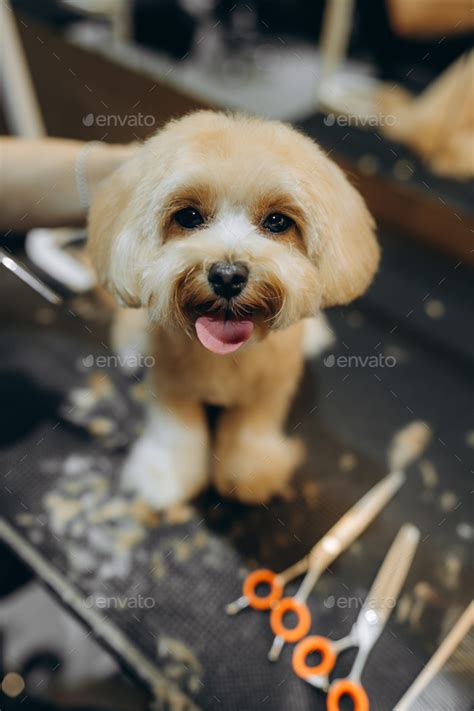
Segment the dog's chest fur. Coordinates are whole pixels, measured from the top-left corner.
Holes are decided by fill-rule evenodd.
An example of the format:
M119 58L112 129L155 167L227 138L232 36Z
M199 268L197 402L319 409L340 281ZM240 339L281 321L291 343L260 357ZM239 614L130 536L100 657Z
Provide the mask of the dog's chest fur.
M300 322L286 329L272 332L261 342L249 345L236 353L224 356L216 355L208 351L195 339L191 338L179 329L158 328L154 330L151 344L151 352L156 361L153 371L154 384L159 392L168 392L175 395L184 395L199 402L227 407L235 405L249 405L270 387L280 388L290 375L297 375L302 368L303 359L302 346L303 324Z

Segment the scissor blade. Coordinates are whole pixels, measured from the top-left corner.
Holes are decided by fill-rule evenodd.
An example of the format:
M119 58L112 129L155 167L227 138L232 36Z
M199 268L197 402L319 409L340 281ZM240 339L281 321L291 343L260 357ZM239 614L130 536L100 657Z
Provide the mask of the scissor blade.
M361 612L361 616L368 610L373 610L376 614L378 627L381 632L396 604L399 595L405 581L416 551L420 536L419 530L413 525L407 523L401 527L388 552L381 566L371 587Z
M468 642L467 638L474 630L474 604L472 601L452 628L434 654L410 687L396 705L393 711L409 711L414 708L421 708L420 702L420 698L426 688L440 672L449 659L453 661L453 655L460 650L461 644ZM461 668L456 670L459 674L462 670L462 663ZM466 655L468 665L470 657Z
M295 597L301 601L305 602L320 576L342 552L348 548L361 534L376 517L405 481L405 475L401 472L392 472L374 486L339 519L315 546L308 556L308 570L299 587Z
M52 304L58 304L62 301L61 297L52 290L45 284L43 282L22 266L4 250L0 248L0 263L19 278L31 288Z
M359 649L349 676L351 680L359 681L368 656L383 630L390 615L395 605L413 559L419 540L419 530L411 524L405 524L400 530L392 544L379 570L365 601L351 632Z
M311 566L322 566L324 570L345 550L353 543L376 517L399 489L406 479L404 473L397 471L389 474L374 486L339 519L317 544L311 553Z

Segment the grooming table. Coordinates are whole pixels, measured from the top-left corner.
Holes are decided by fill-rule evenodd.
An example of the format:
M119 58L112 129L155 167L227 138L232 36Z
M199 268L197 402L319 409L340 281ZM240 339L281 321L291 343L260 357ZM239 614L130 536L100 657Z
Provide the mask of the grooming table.
M466 341L449 347L451 335L439 327L442 321L423 316L423 298L429 288L418 280L416 258L423 260L425 281L437 284L446 264L387 237L381 274L368 297L350 309L334 309L329 316L338 339L331 358L309 363L288 425L308 443L308 458L286 500L249 508L223 499L211 490L191 505L154 518L147 510L134 509L118 489L118 471L131 441L138 433L143 417L143 383L91 364L91 356L110 355L106 339L106 316L82 299L62 311L49 307L10 275L1 282L0 312L3 325L0 344L2 515L1 531L8 545L149 691L156 708L259 709L265 702L271 709L324 709L324 697L293 675L290 666L291 644L274 666L265 659L272 637L266 614L248 610L231 619L224 613L224 605L239 594L244 573L258 564L278 570L303 556L332 523L386 471L386 452L393 434L412 419L425 418L434 429L434 441L420 463L411 466L405 486L375 523L326 573L309 600L317 631L336 638L347 631L391 540L404 520L420 526L422 541L399 604L366 669L364 682L377 710L391 710L469 599L473 575L468 566L470 487L469 457L472 453L472 432L468 434L469 410L468 364L473 355ZM461 301L472 288L461 268L443 292L445 309L462 319ZM341 367L340 356L377 354L397 359L396 367ZM349 652L337 669L342 674L351 657ZM431 594L420 597L420 582ZM407 318L410 302L415 313Z

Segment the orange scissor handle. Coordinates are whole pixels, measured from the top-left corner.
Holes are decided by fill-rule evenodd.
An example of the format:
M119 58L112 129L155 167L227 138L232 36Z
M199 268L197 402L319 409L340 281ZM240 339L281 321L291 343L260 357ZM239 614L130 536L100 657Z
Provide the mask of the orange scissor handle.
M311 615L306 605L292 597L282 598L272 610L270 616L270 622L271 628L275 635L280 637L286 642L296 642L303 638L308 632L311 626ZM284 622L284 616L289 612L294 613L297 617L297 623L295 627L289 628L285 627Z
M283 593L283 585L279 582L277 574L268 569L257 569L246 577L243 586L243 594L247 599L249 606L255 609L260 610L270 609L281 597ZM257 595L256 588L263 583L269 585L269 592L265 595Z
M301 678L305 679L309 676L315 675L320 676L325 676L329 674L335 665L336 655L331 641L324 637L320 636L310 636L302 640L295 648L292 657L292 664L294 672ZM321 660L318 665L310 666L307 663L307 657L314 652L321 654Z
M340 679L332 684L327 697L327 711L339 711L339 703L342 696L348 696L352 699L354 711L369 711L369 700L365 691L361 685L349 679Z

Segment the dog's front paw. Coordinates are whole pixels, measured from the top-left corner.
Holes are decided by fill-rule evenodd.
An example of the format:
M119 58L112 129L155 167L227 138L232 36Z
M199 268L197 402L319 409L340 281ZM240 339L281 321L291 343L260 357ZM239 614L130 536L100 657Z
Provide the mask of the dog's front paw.
M226 452L218 452L218 462L214 475L214 483L219 492L225 496L230 496L248 504L256 504L268 501L272 496L283 493L295 469L304 460L304 446L298 438L288 438L278 433L269 435L241 438L235 447Z
M159 510L168 508L176 504L187 501L194 497L205 484L205 478L197 471L192 472L183 460L182 452L176 452L161 443L143 436L135 444L122 470L122 482L123 488L134 493L152 507Z

